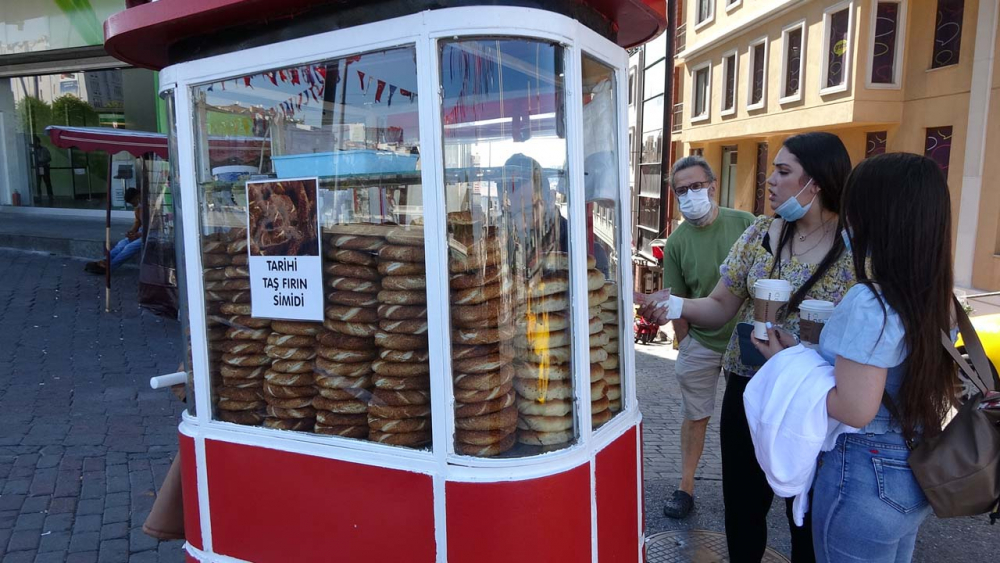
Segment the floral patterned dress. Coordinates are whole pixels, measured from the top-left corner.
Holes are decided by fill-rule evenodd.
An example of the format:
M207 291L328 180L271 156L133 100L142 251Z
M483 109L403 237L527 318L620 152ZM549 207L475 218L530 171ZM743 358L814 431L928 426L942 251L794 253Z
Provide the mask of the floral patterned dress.
M768 279L775 258L763 245L764 239L775 218L762 216L747 228L731 249L727 258L720 267L721 279L732 294L745 300L737 315L737 322L753 323L754 308L751 291L757 279ZM851 253L847 251L835 262L810 290L805 298L831 301L837 305L856 282ZM803 263L794 257L781 263L779 276L792 284L793 291L797 291L816 270L816 265ZM747 366L741 362L738 336L734 330L723 359L723 367L725 371L748 377L752 376L758 368ZM782 324L782 328L799 335L799 312L791 310ZM776 248L778 241L770 241L771 249Z

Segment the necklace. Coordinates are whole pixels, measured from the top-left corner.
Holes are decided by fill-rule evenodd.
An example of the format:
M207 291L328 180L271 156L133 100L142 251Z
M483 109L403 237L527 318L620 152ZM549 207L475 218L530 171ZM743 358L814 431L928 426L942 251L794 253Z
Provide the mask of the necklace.
M796 252L794 248L794 241L792 245L791 244L790 253L794 256L801 256L809 252L817 247L821 243L827 238L823 236L818 238L814 244L808 248L802 251ZM800 242L804 239L800 237L799 240ZM824 231L825 236L826 231Z
M801 242L805 241L805 239L820 229L824 227L832 220L828 218L828 219L824 221L818 226L809 232L807 233L798 235L798 240Z

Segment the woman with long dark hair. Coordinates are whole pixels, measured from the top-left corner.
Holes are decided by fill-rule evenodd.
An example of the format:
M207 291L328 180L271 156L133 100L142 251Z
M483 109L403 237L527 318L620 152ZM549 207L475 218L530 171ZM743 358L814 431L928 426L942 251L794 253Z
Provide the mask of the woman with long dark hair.
M853 265L859 281L837 307L821 334L819 352L833 365L836 385L827 396L828 416L861 430L859 434L841 434L834 449L822 455L813 487L812 523L817 561L907 562L911 560L918 528L931 509L907 462L909 454L906 437L917 439L940 433L942 422L955 397L956 371L953 361L941 344L941 331L950 331L954 325L950 195L945 179L935 162L919 155L897 153L873 157L861 163L850 176L844 192L841 219L847 243L853 250ZM792 343L785 335L756 343L768 357ZM882 403L884 393L893 409Z
M793 334L798 334L798 305L806 298L839 302L855 282L850 257L841 238L838 219L842 190L851 169L850 157L838 136L823 132L812 132L789 137L773 160L774 171L768 178L769 199L777 217L759 217L741 236L722 265L720 282L708 298L687 300L670 295L668 290L635 297L644 317L661 325L671 318L682 318L697 326L719 328L736 316L743 323L753 323L754 310L752 288L758 279L784 279L792 285L793 293L780 326ZM727 381L720 422L726 535L731 562L760 562L767 545L767 517L774 495L756 459L743 404L744 388L759 367L742 363L738 335L734 332L722 362ZM797 563L813 561L813 549L808 514L805 527L795 527L792 518L792 503L790 498L785 506L792 538L792 560Z

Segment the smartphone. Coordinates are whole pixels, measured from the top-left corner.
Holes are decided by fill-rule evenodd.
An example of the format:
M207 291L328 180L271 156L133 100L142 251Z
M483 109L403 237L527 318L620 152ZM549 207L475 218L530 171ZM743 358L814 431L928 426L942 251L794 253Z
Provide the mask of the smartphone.
M764 357L754 344L751 338L754 327L752 323L741 322L736 325L736 330L739 342L741 363L749 367L761 367L766 361Z

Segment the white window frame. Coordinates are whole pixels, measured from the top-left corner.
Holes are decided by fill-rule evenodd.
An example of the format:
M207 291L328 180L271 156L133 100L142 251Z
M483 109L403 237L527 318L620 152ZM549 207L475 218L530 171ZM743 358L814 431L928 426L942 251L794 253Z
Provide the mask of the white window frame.
M712 94L712 62L710 60L693 67L690 74L691 80L691 108L690 123L695 123L705 121L710 119L711 96ZM696 107L697 89L697 73L707 68L707 79L705 97L705 110L703 114L695 116L694 111Z
M824 32L821 52L822 56L822 67L820 85L820 96L848 91L851 75L852 47L854 40L854 0L847 0L824 9L823 26ZM844 80L842 84L826 88L829 68L829 59L827 50L831 33L832 15L845 9L848 10L847 48L844 54Z
M715 6L716 0L695 0L695 4L694 17L695 21L694 30L697 31L714 22L715 14ZM707 2L709 7L709 15L702 21L698 22L699 11L699 5L702 1Z
M867 52L867 66L865 79L866 89L882 89L897 90L901 89L906 26L907 8L908 0L875 0L872 2L870 31L869 36L870 40ZM893 82L888 84L872 83L872 71L874 63L874 57L877 10L879 3L897 3L898 11L893 76Z
M742 0L736 0L735 2L729 3L727 2L730 0L726 0L727 4L725 8L727 13L728 13L734 10L742 5Z
M722 75L721 79L720 112L720 116L727 116L735 114L738 98L739 72L739 55L738 50L734 49L726 52L722 55L721 70ZM733 70L734 75L733 80L733 104L731 108L725 108L727 80L728 82L727 69L727 59L732 56L735 60Z
M779 80L779 88L780 95L779 100L779 104L786 104L801 101L803 96L803 92L805 85L804 75L806 54L807 36L807 28L805 18L786 26L782 30L781 40L782 44L781 69ZM788 38L789 34L796 29L801 29L801 50L799 64L799 85L798 90L795 94L787 95L785 89L787 82L786 78L788 69L787 66L787 57L789 45Z
M769 47L768 36L763 36L751 42L748 51L748 71L747 94L747 110L756 110L764 108L766 104L767 96ZM756 60L754 59L755 47L761 44L765 45L763 56L764 61L763 70L762 94L760 102L752 103L753 89L753 74Z

